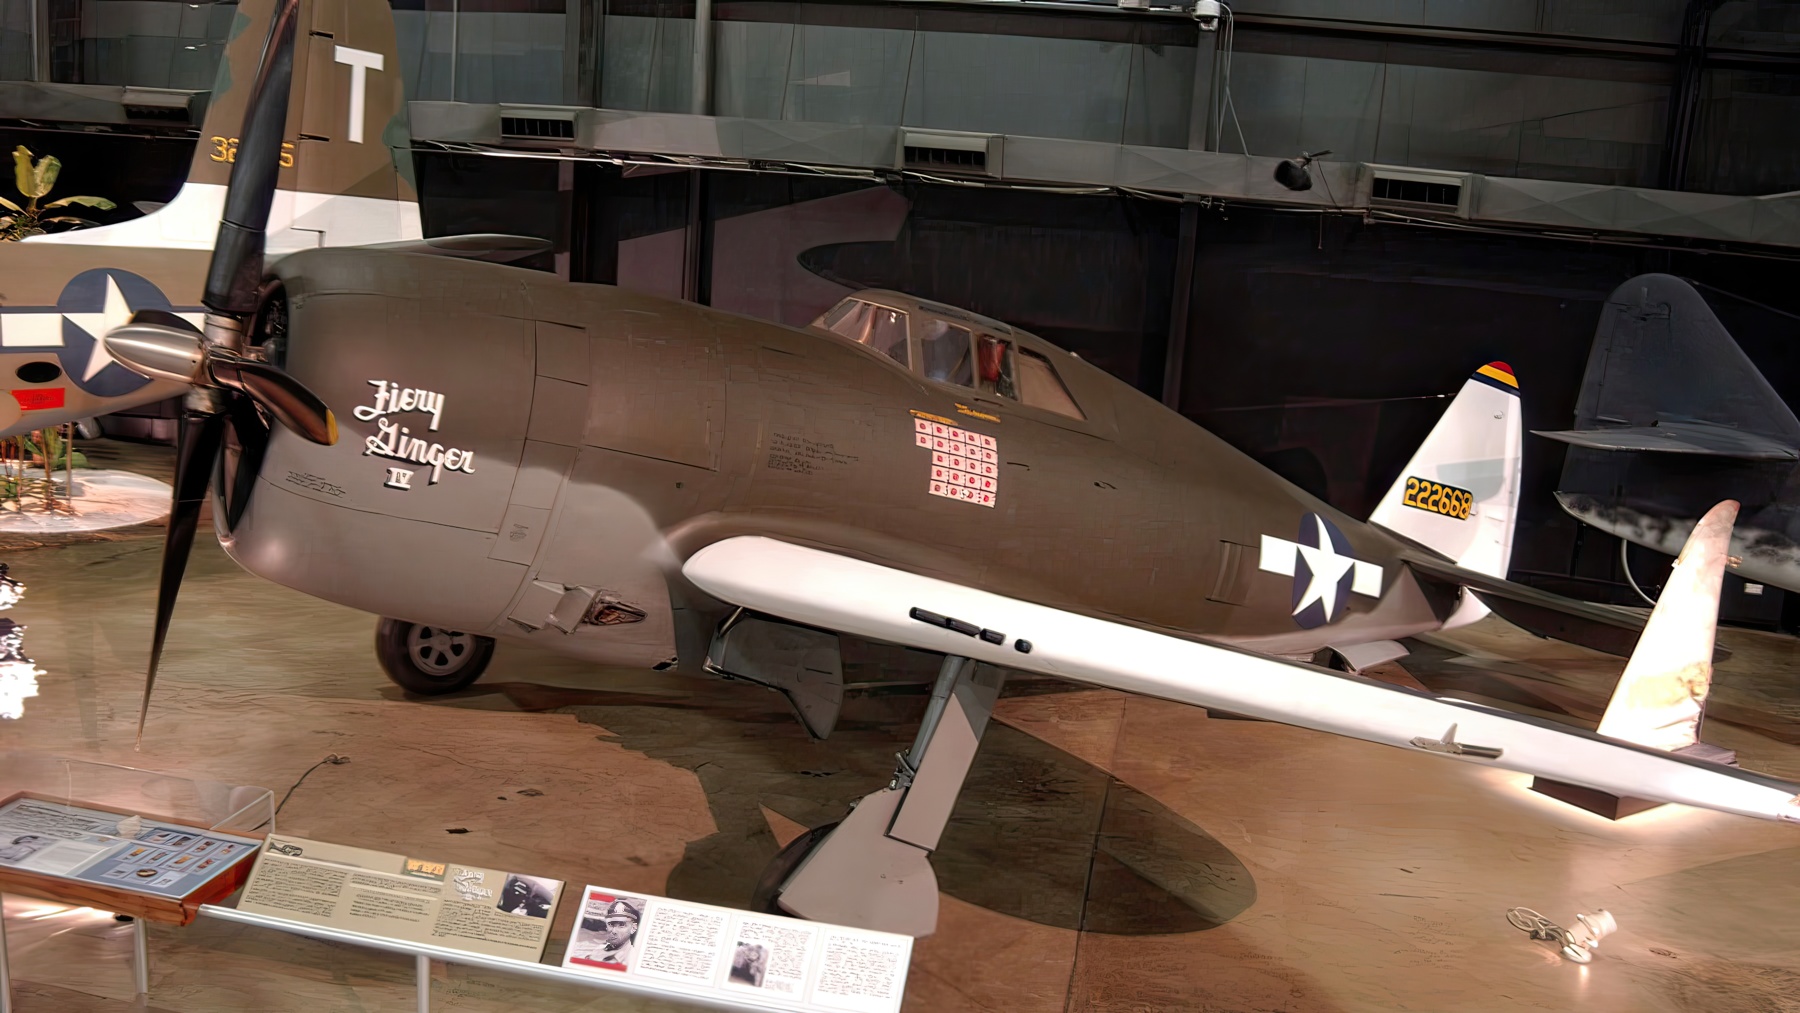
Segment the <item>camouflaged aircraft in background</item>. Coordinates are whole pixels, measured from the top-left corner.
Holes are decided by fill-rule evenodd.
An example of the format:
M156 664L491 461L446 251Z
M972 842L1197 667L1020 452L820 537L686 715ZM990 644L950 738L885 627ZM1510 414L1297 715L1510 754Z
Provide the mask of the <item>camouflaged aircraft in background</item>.
M1538 433L1569 445L1556 495L1567 514L1624 540L1665 553L1677 553L1709 506L1727 495L1743 503L1730 548L1742 578L1800 592L1800 420L1741 348L1693 285L1668 274L1647 274L1625 281L1608 297L1591 349L1571 430Z
M584 659L749 679L784 692L812 734L830 735L843 694L840 634L940 653L944 660L923 722L889 783L863 798L843 821L802 835L777 858L761 887L768 902L799 916L925 935L934 929L939 895L930 863L1007 672L1026 672L1301 726L1626 796L1800 822L1800 786L1673 751L1704 693L1692 663L1709 658L1728 515L1708 526L1707 576L1683 599L1713 606L1658 611L1661 635L1608 729L1664 729L1657 738L1603 735L1296 661L1327 650L1352 669L1404 654L1397 638L1475 621L1493 600L1522 603L1580 626L1632 627L1622 615L1506 582L1517 508L1522 437L1518 379L1502 362L1477 368L1369 519L1352 518L1296 488L1191 422L1085 362L997 321L884 291L856 293L804 330L690 304L486 263L369 249L305 250L267 264L259 245L277 171L288 90L283 71L302 0L283 0L247 119L207 293L204 337L149 313L107 335L110 353L148 375L192 385L181 422L177 483L160 587L145 710L202 504L220 461L213 515L222 546L245 569L297 590L376 614L383 666L404 687L428 693L467 686L501 638Z

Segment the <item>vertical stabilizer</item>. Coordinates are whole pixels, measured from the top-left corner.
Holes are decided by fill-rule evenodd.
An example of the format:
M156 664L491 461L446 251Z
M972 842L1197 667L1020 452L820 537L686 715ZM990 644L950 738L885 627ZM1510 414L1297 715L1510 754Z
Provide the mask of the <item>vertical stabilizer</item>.
M1729 541L1740 504L1726 499L1707 512L1686 541L1597 730L1602 735L1672 752L1698 742L1699 725L1710 686L1713 652L1723 573L1728 560Z
M1575 430L1584 431L1696 421L1760 436L1789 447L1800 446L1800 421L1732 337L1704 299L1688 282L1667 274L1647 274L1630 279L1610 294L1597 328L1576 409Z
M302 6L281 167L267 231L271 254L324 246L346 246L419 239L422 233L412 168L410 130L390 5L379 0L316 0ZM187 178L176 198L152 214L116 225L36 237L34 241L64 244L210 249L216 239L230 173L243 124L246 102L276 6L275 0L241 0L234 15Z
M1508 568L1517 513L1521 468L1522 424L1518 382L1508 364L1495 361L1478 369L1469 379L1369 518L1371 522L1448 557L1463 569L1504 578Z

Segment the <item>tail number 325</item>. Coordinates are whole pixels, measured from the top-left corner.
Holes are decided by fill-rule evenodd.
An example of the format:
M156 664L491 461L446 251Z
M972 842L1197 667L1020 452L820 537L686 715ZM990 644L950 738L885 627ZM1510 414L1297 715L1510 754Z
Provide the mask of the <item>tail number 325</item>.
M209 155L211 161L223 163L235 163L240 138L217 136L209 137L211 148ZM293 168L295 146L293 142L282 141L279 165L282 168Z
M1407 477L1402 504L1412 507L1461 520L1468 520L1473 504L1473 495L1470 491L1415 477Z

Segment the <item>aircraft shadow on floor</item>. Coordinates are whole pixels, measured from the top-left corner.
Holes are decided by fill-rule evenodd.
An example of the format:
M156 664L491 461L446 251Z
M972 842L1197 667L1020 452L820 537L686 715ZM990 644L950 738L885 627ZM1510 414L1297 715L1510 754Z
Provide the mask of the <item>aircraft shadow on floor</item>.
M998 721L991 723L939 849L931 858L942 891L951 897L995 912L1055 927L1123 935L1188 933L1222 925L1253 906L1257 890L1249 870L1225 845L1156 800L1059 748ZM694 772L706 796L718 831L689 844L667 883L670 896L736 907L748 906L756 880L780 847L762 807L807 827L842 818L848 804L885 781L924 707L922 691L852 693L834 734L826 742L811 741L774 695L751 685L709 683L705 696L560 688L520 682L479 683L456 697L502 694L524 710L560 710L605 730L598 738Z

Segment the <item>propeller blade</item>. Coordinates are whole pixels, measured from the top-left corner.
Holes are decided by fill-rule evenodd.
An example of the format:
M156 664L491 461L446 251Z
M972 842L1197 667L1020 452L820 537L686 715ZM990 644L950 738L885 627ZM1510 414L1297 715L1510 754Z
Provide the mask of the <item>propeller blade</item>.
M150 700L173 609L192 546L216 456L222 441L226 418L223 414L186 408L180 422L177 437L177 462L174 491L162 559L152 648L149 660L137 734L137 743L140 748Z
M219 457L220 470L214 480L225 504L227 531L235 531L247 507L250 496L259 473L271 433L269 425L248 397L231 396L226 398L230 424L229 434L235 438L235 453L231 441L227 441Z
M264 236L278 178L282 138L286 128L300 0L280 0L246 105L245 120L228 184L225 205L202 302L217 313L242 316L255 312L264 266Z
M215 349L209 358L210 373L215 382L249 396L292 432L315 443L327 446L336 444L337 428L334 415L320 398L286 372L269 364L243 358Z

